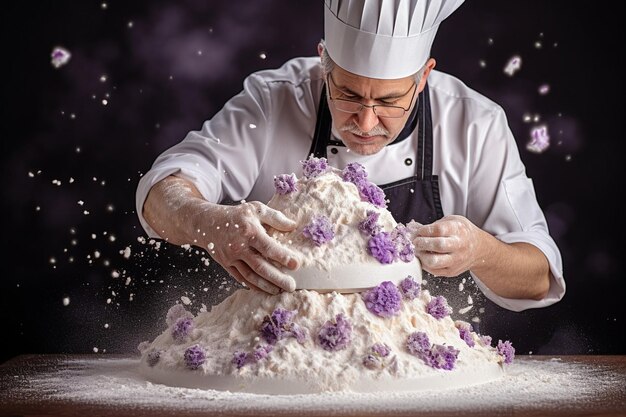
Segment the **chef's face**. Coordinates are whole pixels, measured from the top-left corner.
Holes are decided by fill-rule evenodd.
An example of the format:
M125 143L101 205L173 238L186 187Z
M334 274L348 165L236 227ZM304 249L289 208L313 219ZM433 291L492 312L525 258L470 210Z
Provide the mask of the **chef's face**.
M417 86L414 76L390 80L377 79L358 76L336 66L327 76L327 80L329 91L329 107L333 120L333 125L339 133L344 144L352 151L362 155L369 155L377 153L388 144L394 141L405 125L416 102L419 92L423 89L426 79L425 75ZM384 109L378 105L401 107L406 111ZM358 109L358 105L346 104L348 100L369 106ZM400 117L384 117L388 114L397 115L392 113L401 113ZM359 110L355 113L349 112Z

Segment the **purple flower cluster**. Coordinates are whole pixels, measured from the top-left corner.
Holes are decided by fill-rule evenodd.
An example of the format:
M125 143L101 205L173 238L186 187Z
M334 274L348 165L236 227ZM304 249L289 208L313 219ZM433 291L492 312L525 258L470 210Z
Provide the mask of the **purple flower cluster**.
M405 300L412 300L418 297L421 291L421 285L413 279L413 277L409 275L399 283L399 288Z
M296 182L297 180L294 174L282 174L274 177L274 185L277 193L281 195L288 194L297 190Z
M308 238L312 240L316 246L320 246L334 238L334 233L332 225L327 217L323 216L316 216L308 225L304 227L303 231L303 235Z
M253 352L249 353L237 351L233 354L233 358L231 362L235 365L238 370L247 364L257 362L262 360L266 358L273 349L273 345L257 345Z
M350 182L358 186L358 184L367 180L368 173L366 171L364 166L358 163L354 162L355 163L349 163L346 167L342 172L342 177L344 181Z
M408 336L407 341L407 348L411 354L415 356L422 357L426 356L430 350L431 345L428 336L425 332L414 332Z
M398 224L394 229L391 234L391 238L396 246L398 258L404 262L409 262L413 260L415 256L415 248L409 237L409 232L407 228L402 224Z
M497 351L499 355L501 355L504 359L504 364L509 364L513 362L515 354L515 349L510 341L505 341L499 340L497 347Z
M355 184L359 192L362 201L366 201L378 207L387 208L385 192L381 188L367 180L368 175L363 165L355 162L348 164L342 172L342 176L343 180Z
M233 357L231 363L235 365L237 369L239 369L243 367L247 362L248 358L248 354L245 352L240 351L236 351L233 355Z
M445 297L441 296L436 296L428 303L427 307L427 311L430 315L439 320L445 317L449 316L452 310L449 306Z
M362 181L356 184L362 200L367 201L372 204L378 207L385 208L387 207L385 198L386 198L384 191L376 185L368 181Z
M326 158L316 158L312 156L307 160L301 161L304 176L307 178L314 178L328 171L329 168L328 163Z
M453 369L457 359L460 351L456 349L452 346L448 346L435 344L431 347L429 356L429 360L428 364L432 367L438 369L451 370Z
M384 363L383 359L390 355L391 349L386 344L380 343L376 343L370 348L370 352L363 358L363 365L369 369L379 369L383 367Z
M409 237L408 229L403 224L398 224L391 233L381 232L380 227L371 220L368 211L368 218L359 224L359 230L365 233L371 231L371 236L368 242L368 247L370 254L376 258L380 263L387 264L391 263L398 259L404 262L409 262L415 258L415 248Z
M492 337L488 335L481 335L480 338L481 343L485 346L491 346L492 341Z
M377 222L379 218L380 214L377 212L372 210L368 210L366 214L366 219L358 223L358 228L360 232L367 236L373 236L380 232L382 228Z
M377 286L363 293L362 298L368 310L374 314L381 317L387 318L397 314L400 310L401 306L401 295L397 287L391 281L385 281Z
M147 364L151 367L153 367L159 362L160 358L161 351L154 350L150 352L149 352L146 358Z
M472 335L472 328L471 324L463 321L455 321L455 325L458 329L460 338L466 342L469 347L474 347L475 343L474 339Z
M338 314L335 319L335 323L329 320L321 328L318 334L318 340L323 349L329 351L334 351L341 350L347 347L351 340L352 326L343 314Z
M282 339L289 337L295 337L298 342L302 344L306 337L306 331L292 321L296 311L293 311L277 308L269 315L265 316L260 329L261 336L268 344L272 345Z
M453 369L460 351L451 346L440 345L436 344L431 345L426 333L422 332L414 332L407 338L407 350L413 355L420 358L428 365L434 368L439 369L449 370Z
M197 344L187 348L184 353L184 360L187 367L192 370L198 369L206 360L206 350Z
M389 233L385 232L380 232L370 238L368 242L368 247L369 253L377 259L381 264L389 264L393 262L397 255L397 250L396 246L391 238Z
M193 328L193 318L184 317L178 319L175 323L172 330L172 337L177 343L181 343L185 341L190 334Z

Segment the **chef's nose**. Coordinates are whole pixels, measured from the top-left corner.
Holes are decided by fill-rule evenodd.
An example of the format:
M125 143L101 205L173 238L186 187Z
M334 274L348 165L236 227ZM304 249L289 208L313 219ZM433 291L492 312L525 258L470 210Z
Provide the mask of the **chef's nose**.
M357 124L363 132L370 132L373 128L379 124L379 118L375 113L373 107L366 107L364 106L358 114L357 112Z

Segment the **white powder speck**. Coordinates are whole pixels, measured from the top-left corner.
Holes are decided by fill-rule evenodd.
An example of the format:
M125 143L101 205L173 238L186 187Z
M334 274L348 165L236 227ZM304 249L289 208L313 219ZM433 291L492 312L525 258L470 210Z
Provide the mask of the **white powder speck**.
M84 201L80 200L76 203L78 203L78 205L83 206L84 205Z
M251 129L255 129L257 126L254 124L249 124L249 126Z
M108 323L105 323L104 326L104 328L108 329L110 326Z
M120 275L119 271L115 270L114 269L111 273L112 278L118 278Z
M459 314L464 314L471 310L473 307L473 305L471 305L463 308L459 309Z
M464 285L461 281L461 283L459 283L459 287L458 288L459 292L462 292L464 289Z
M70 298L71 297L67 296L62 299L62 302L64 306L68 306L70 303Z
M100 350L96 347L93 347L93 352L96 353Z
M98 259L98 257L99 259L101 254L100 252L96 250L95 252L94 250L94 258Z
M70 177L69 179L69 183L73 183L75 181L73 177Z
M131 281L131 277L127 277L126 282L125 280L125 285L127 286L129 285Z
M112 300L111 298L108 298L106 301L107 304L111 304Z
M126 247L121 253L125 259L129 259L131 255L131 249L130 247Z
M192 301L186 296L181 296L181 301L182 301L184 305L188 305L192 304Z
M468 295L467 300L467 302L470 306L471 305L473 304L473 300L471 296L472 295Z

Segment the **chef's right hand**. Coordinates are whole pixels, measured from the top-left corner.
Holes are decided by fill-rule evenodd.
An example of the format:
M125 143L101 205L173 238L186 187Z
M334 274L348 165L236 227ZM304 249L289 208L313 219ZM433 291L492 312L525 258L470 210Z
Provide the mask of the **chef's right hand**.
M295 290L296 284L294 279L277 268L272 262L293 270L299 267L298 255L268 235L264 225L285 232L293 231L297 224L282 213L259 202L254 201L232 206L209 204L206 211L196 212L193 222L199 238L197 244L201 242L215 260L219 263L239 282L251 287L273 294L279 293L281 289L290 292Z

